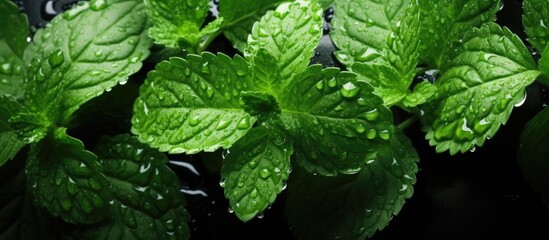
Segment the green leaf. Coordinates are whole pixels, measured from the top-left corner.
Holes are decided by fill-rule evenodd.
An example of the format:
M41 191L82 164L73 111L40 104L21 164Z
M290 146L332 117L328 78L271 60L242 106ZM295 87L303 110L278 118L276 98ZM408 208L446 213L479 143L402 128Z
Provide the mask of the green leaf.
M459 48L457 57L452 60L447 71L434 83L438 89L437 101L431 112L435 118L432 122L426 123L428 130L426 137L432 146L436 145L437 153L449 150L451 154L468 151L476 145L482 146L487 138L494 136L501 124L505 123L509 117L514 106L523 103L525 96L525 88L533 82L539 74L537 67L530 53L519 38L506 28L502 28L494 23L485 25L479 29L473 29L467 33L463 39L463 45Z
M0 22L5 23L0 29L0 95L10 95L20 99L23 94L23 81L25 77L25 64L23 61L23 54L26 47L28 45L27 38L29 36L28 23L27 17L19 11L19 9L12 1L4 0L0 0Z
M151 146L172 153L196 153L202 151L214 151L219 148L228 148L248 131L256 120L243 110L245 109L240 105L240 92L246 90L253 85L248 63L242 57L236 56L233 60L224 54L214 55L208 52L201 55L189 55L187 59L173 58L157 65L156 70L150 72L146 81L140 90L140 95L134 106L134 115L132 119L132 132L138 135L141 142L146 142Z
M538 78L539 81L547 86L549 86L549 46L547 47L546 47L544 51L541 55L541 57L538 62L541 74L540 78Z
M41 102L36 108L40 111L48 111L50 116L57 116L53 119L65 124L70 120L71 114L82 104L119 84L123 84L128 80L128 76L138 71L142 65L141 61L149 55L149 48L152 44L150 39L146 35L147 19L142 1L136 0L112 0L107 2L102 0L97 0L89 2L81 2L74 8L54 18L46 28L39 30L34 37L34 42L26 49L25 60L33 65L31 70L35 77L29 77L29 82L46 82L37 84L43 87L27 86L26 98L35 104ZM43 104L49 104L48 108L42 110Z
M330 6L331 5L333 4L335 0L318 0L319 4L324 8L322 9L328 9Z
M155 39L155 42L169 47L178 48L194 47L198 45L203 35L200 33L200 29L207 15L210 8L210 0L191 0L187 1L167 0L145 0L146 10L154 25L149 31L149 36Z
M275 98L271 95L260 92L255 92L245 91L241 93L242 97L241 100L245 110L247 112L251 115L257 117L259 122L265 122L272 119L278 119L280 115L281 111Z
M297 163L309 171L325 175L350 174L358 172L365 163L364 159L375 150L377 144L384 143L391 137L392 115L390 111L382 105L381 99L372 93L372 89L368 84L358 81L355 74L348 72L341 72L335 68L322 69L321 65L312 65L288 87L286 94L279 99L282 112L281 119L295 141L294 147Z
M110 202L112 217L102 224L87 231L86 239L111 239L115 240L126 239L188 239L190 234L187 223L190 219L189 213L185 209L186 201L180 190L180 183L177 177L166 165L168 159L165 155L138 142L136 138L125 135L120 135L112 138L106 138L101 141L96 150L103 168L103 172L112 185L110 190L114 199Z
M466 31L473 27L479 27L484 23L493 22L497 11L501 9L501 0L445 0L439 1L423 0L419 0L421 16L420 18L421 22L420 45L420 59L424 62L428 64L433 68L445 69L452 56L453 45L455 45Z
M334 177L315 176L296 170L296 175L291 176L293 181L289 182L288 197L286 205L286 212L289 224L295 227L295 232L299 239L365 239L373 236L375 232L384 228L394 215L398 214L407 198L411 197L413 193L412 187L416 180L415 175L418 171L416 163L419 159L409 139L402 133L397 133L391 139L391 145L384 148L384 152L379 152L378 157L370 161L358 174Z
M549 141L547 140L549 137L549 109L547 107L527 123L524 130L521 135L520 140L520 148L518 152L518 162L521 167L525 178L529 179L531 184L535 190L540 192L542 197L546 204L546 207L549 208L549 180L548 176L549 168L549 162L547 157L549 153Z
M219 17L224 18L223 27L223 32L226 38L230 40L235 48L242 52L246 49L248 36L250 33L255 22L260 20L263 15L269 10L273 9L280 3L285 0L264 0L260 1L254 0L221 0L218 5L219 11Z
M66 128L57 128L43 140L31 146L26 169L28 177L27 187L31 190L34 197L34 205L46 208L53 216L60 217L67 222L77 224L86 224L99 222L109 215L108 207L109 195L107 191L109 186L105 178L100 172L100 167L96 156L92 153L85 150L82 142L66 134Z
M436 86L431 83L427 81L423 81L414 86L413 92L409 94L404 98L402 102L404 106L409 107L415 107L422 104L426 103L435 97L438 91Z
M253 128L242 138L231 147L230 152L223 161L223 166L221 172L222 179L220 182L225 189L225 197L229 199L231 208L240 219L245 222L260 214L275 201L276 196L285 188L291 166L290 161L290 157L293 152L292 143L285 133L273 127L260 126Z
M254 65L264 61L266 55L272 58L269 62L273 62L279 72L276 79L270 79L270 93L278 93L283 92L284 87L297 75L305 70L309 63L310 58L314 55L314 51L322 35L323 13L322 8L317 4L313 2L300 2L296 3L288 3L280 5L275 11L270 11L255 24L248 40L248 46L244 53L247 59Z
M405 15L406 10L410 3L410 0L390 0L386 1L370 0L366 1L360 0L334 0L334 18L332 22L333 30L330 35L334 43L339 50L336 53L337 59L343 64L349 68L356 62L378 62L383 60L381 57L387 45L387 40L391 33L395 33L400 21Z
M368 83L373 86L375 95L380 96L383 100L384 106L391 106L400 101L405 97L409 91L407 84L403 82L397 69L390 65L385 63L354 63L352 67L354 73L358 75L359 80Z
M543 51L549 44L549 29L547 25L549 22L549 2L542 0L524 0L523 3L523 11L522 22L524 26L524 29L528 38L528 42L534 47L540 51Z
M14 130L10 127L8 122L9 118L15 114L18 110L19 105L16 100L11 98L7 96L0 96L0 167L2 167L5 163L13 158L25 144L23 141L19 140Z

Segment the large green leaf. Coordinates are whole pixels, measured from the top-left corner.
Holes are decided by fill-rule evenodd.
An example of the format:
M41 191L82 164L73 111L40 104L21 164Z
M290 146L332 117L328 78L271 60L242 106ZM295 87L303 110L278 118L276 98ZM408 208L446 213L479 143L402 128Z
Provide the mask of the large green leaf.
M224 160L221 175L222 179L221 184L225 189L225 197L229 199L231 208L242 221L247 221L260 214L275 201L276 196L285 188L291 166L290 161L290 157L293 153L292 142L285 133L273 127L260 126L253 129L230 148L230 152Z
M460 40L464 32L473 27L480 27L483 23L494 22L496 13L502 6L500 0L442 0L438 1L426 0L419 0L419 3L421 15L420 19L421 23L420 44L420 58L423 62L427 63L433 68L446 69L446 66L451 58L453 45Z
M135 101L132 132L138 135L140 140L162 151L168 151L172 153L196 153L200 151L213 151L221 147L228 148L251 128L255 119L245 112L239 101L241 91L245 91L252 86L248 63L241 57L237 56L233 59L223 54L215 55L208 53L204 53L200 56L190 54L187 59L173 58L159 64L155 70L150 72L145 83L140 90L140 97Z
M403 17L411 0L390 0L386 1L374 0L334 0L334 7L335 10L332 25L334 29L331 33L331 38L338 49L336 56L340 62L349 68L356 62L376 62L382 60L381 57L387 45L387 41L388 37L395 33L400 22Z
M41 83L42 87L27 87L26 98L35 103L44 100L54 100L44 104L49 104L51 109L41 109L41 105L36 107L40 111L49 111L51 116L56 116L55 120L60 121L63 125L69 120L71 115L80 105L119 84L123 84L128 80L128 76L139 70L142 65L141 61L148 57L151 41L146 34L147 18L142 1L136 0L114 0L108 1L97 0L88 2L80 2L76 7L56 17L44 28L38 31L34 37L34 41L27 49L25 55L26 62L33 63L32 71L33 77L28 76L30 82L42 81L48 83Z
M409 139L402 133L397 133L391 139L391 144L379 151L377 157L368 161L367 165L358 174L334 177L315 176L305 173L296 171L296 174L289 183L286 210L289 224L295 227L295 233L301 239L364 239L372 236L375 232L384 228L389 222L393 216L399 213L406 199L412 196L415 179L415 175L418 171L416 163L419 159Z
M273 76L275 78L268 79L268 93L276 96L283 91L284 86L288 84L294 77L305 70L309 63L309 59L314 55L314 51L322 35L323 13L322 8L317 4L313 2L304 1L295 3L286 3L281 5L274 11L269 11L254 26L248 40L248 46L244 53L246 57L254 66L257 62L264 62L266 56L270 56L270 61L278 70L278 74ZM260 54L261 50L265 53Z
M538 114L538 115L528 122L520 138L521 146L518 153L518 162L521 167L525 178L529 179L531 184L535 190L540 192L542 197L546 204L546 206L549 210L549 160L547 157L549 154L549 109L547 108Z
M15 114L18 110L19 105L16 100L6 96L0 96L0 167L2 167L7 161L12 159L19 151L25 144L24 142L19 140L14 130L10 127L8 122L9 118Z
M4 23L0 30L0 95L4 95L7 94L19 98L23 96L23 82L25 74L25 65L23 61L23 54L25 49L28 44L27 39L29 36L28 21L25 15L20 13L19 9L12 1L6 0L0 0L0 22Z
M109 220L88 230L86 234L88 239L110 239L114 240L153 239L188 239L190 234L187 223L190 219L189 213L185 209L186 201L180 190L180 183L177 177L166 165L168 159L165 155L138 142L136 138L124 134L113 138L105 138L97 147L96 152L99 156L103 171L112 186L110 190L114 199L110 203L112 216Z
M108 193L108 183L105 178L100 172L100 166L96 156L92 153L85 150L82 142L66 134L66 129L60 128L54 130L43 140L31 146L26 169L28 177L27 188L32 191L35 205L46 208L53 216L58 216L67 222L78 224L86 224L99 222L109 216L108 203L110 197Z
M205 35L219 30L221 18L211 23L206 27L206 31L201 32L201 27L207 15L210 8L210 0L190 0L186 1L168 0L145 0L147 13L154 25L149 31L149 35L159 44L174 48L179 48L196 47Z
M295 140L294 146L297 163L309 171L325 175L335 175L339 173L349 174L358 172L364 164L365 156L376 150L375 144L386 142L391 137L390 128L392 124L392 116L390 111L382 105L382 100L372 93L372 89L368 84L357 81L357 76L349 72L342 72L334 68L322 69L321 65L312 65L288 87L286 94L281 97L280 106L282 111L281 118Z
M280 3L285 0L263 0L259 1L255 0L221 0L218 5L219 11L219 17L224 18L223 27L224 35L232 42L234 47L242 52L244 51L247 46L247 40L250 33L255 22L260 20L263 15L269 10L273 9Z
M524 29L528 37L528 42L534 47L540 51L543 51L549 44L549 27L547 26L549 23L549 2L544 0L523 0L523 13L522 20L524 27Z
M543 52L541 57L538 62L539 68L541 73L541 77L537 79L539 80L539 81L547 86L549 86L549 45L548 45Z
M533 82L539 74L537 67L530 53L519 38L506 28L502 28L494 23L485 25L479 29L473 29L466 34L457 57L452 60L447 71L435 83L438 89L438 97L431 112L435 119L431 122L426 122L428 132L426 137L431 145L435 145L438 152L449 150L451 154L468 151L476 145L482 146L487 138L494 136L500 125L505 123L510 115L514 105L520 104L525 99L525 88Z

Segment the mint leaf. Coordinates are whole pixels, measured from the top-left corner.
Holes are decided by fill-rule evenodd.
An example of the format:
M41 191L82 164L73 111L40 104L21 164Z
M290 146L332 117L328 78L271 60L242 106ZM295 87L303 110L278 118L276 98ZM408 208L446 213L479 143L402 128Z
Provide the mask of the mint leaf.
M280 5L275 11L270 11L255 24L248 39L248 46L244 53L247 59L254 65L259 61L263 61L264 57L256 57L267 55L259 53L261 48L273 58L269 61L274 63L280 72L276 79L270 79L271 90L269 93L279 92L298 74L305 70L322 35L323 11L319 5L313 2L298 2L293 4L288 3Z
M296 175L291 176L293 181L289 183L286 211L289 224L295 227L295 232L300 239L365 239L373 236L375 232L384 228L393 216L399 213L406 199L412 196L415 179L415 175L418 171L416 163L420 160L409 139L402 133L396 132L392 138L390 146L384 147L375 159L369 160L367 164L358 174L334 177L314 176L296 169Z
M290 161L290 157L293 153L292 142L287 137L285 133L273 127L260 126L253 129L231 147L230 152L223 161L223 166L221 172L221 184L225 189L225 197L229 199L231 208L240 219L245 222L260 214L275 201L276 196L285 188L291 166Z
M281 119L295 141L296 162L309 171L325 175L350 174L358 172L364 164L366 156L376 149L376 144L385 142L391 138L390 128L392 124L392 113L382 105L381 99L372 93L372 89L368 84L358 81L355 74L348 72L342 72L334 68L322 69L321 65L312 65L289 85L286 92L279 100L282 112Z
M260 20L263 15L269 10L274 9L282 0L264 0L260 1L254 0L224 0L219 2L218 9L219 7L219 17L224 18L223 28L223 32L226 38L230 40L235 48L242 52L246 49L248 36L250 33L255 22Z
M107 190L109 186L104 177L100 172L100 167L94 154L85 150L82 142L66 134L66 129L60 128L55 130L43 140L31 146L26 169L28 177L27 187L32 191L35 205L46 208L53 216L60 217L67 222L77 224L86 224L98 222L106 218L109 214L107 202L109 198Z
M241 93L241 100L244 107L245 111L252 115L257 117L259 122L265 122L272 119L273 120L279 118L281 111L277 101L272 95L267 94L260 92L245 91Z
M353 72L357 74L360 81L368 83L373 87L375 95L380 96L383 100L385 106L391 106L402 100L407 94L409 92L408 87L400 76L401 75L396 68L386 63L380 63L354 63L352 67Z
M419 0L421 16L421 33L419 34L420 40L420 57L423 62L427 63L433 68L446 69L446 66L451 58L453 46L457 43L465 31L473 27L479 27L484 23L493 22L497 12L502 6L500 0L463 0L459 1L447 0L438 1L424 0Z
M518 162L521 167L525 178L529 179L531 184L536 191L540 192L542 197L545 202L547 207L549 208L549 181L547 173L549 172L549 162L547 158L549 147L547 140L549 133L549 110L546 108L528 122L523 131L520 138L520 148L518 152Z
M412 93L408 94L403 100L402 102L404 106L409 107L415 107L422 104L426 103L435 97L437 93L437 87L433 84L427 81L423 81L414 86Z
M380 57L387 45L387 40L390 35L396 31L399 22L403 17L407 8L410 4L410 0L400 0L378 1L370 0L366 1L358 0L334 0L334 18L332 22L333 30L330 35L334 43L339 50L336 53L337 59L343 64L349 68L356 62L377 62L381 60Z
M34 42L25 50L35 54L26 54L24 59L28 62L44 61L48 60L53 69L59 68L58 74L47 75L35 66L46 66L42 64L33 64L34 78L29 78L29 82L38 81L45 81L48 87L43 87L42 91L28 86L30 94L27 98L33 98L37 95L57 95L58 101L46 103L56 107L50 110L50 114L58 117L63 125L69 120L72 113L82 104L120 83L124 83L128 80L128 76L139 70L142 65L141 61L148 56L151 43L146 34L147 19L142 1L136 0L119 0L107 1L98 0L89 2L81 2L74 8L54 18L46 28L39 30L34 37ZM111 21L95 21L107 18ZM60 53L61 55L49 55L53 53Z
M0 0L0 22L5 23L0 29L0 95L10 95L20 99L23 94L23 82L25 75L25 64L23 61L23 54L26 47L28 45L27 38L29 36L28 23L27 17L19 11L19 9L12 1L4 0Z
M545 48L545 49L541 55L541 57L539 61L538 60L539 68L541 73L541 77L537 79L539 80L539 81L547 86L549 86L549 46Z
M125 135L121 135L111 138L106 138L101 141L96 150L103 168L103 172L112 185L110 191L114 199L110 202L112 217L107 221L98 226L87 231L86 235L87 239L188 239L190 232L187 223L190 219L189 213L185 210L186 200L179 190L180 183L176 175L166 166L167 160L166 156L138 142L136 138Z
M207 15L210 5L210 0L191 0L187 1L167 0L145 0L147 14L151 19L154 25L149 31L149 36L155 39L156 43L174 48L181 48L196 47L203 36L199 31Z
M173 58L157 65L156 70L150 72L146 81L140 90L140 97L135 101L132 132L139 136L140 141L146 142L151 146L172 153L196 153L202 151L213 151L221 147L228 148L251 128L256 119L245 112L239 101L240 91L246 90L253 85L248 63L241 57L237 56L233 59L223 54L215 55L208 53L204 53L200 56L196 55L189 55L187 59Z
M548 26L549 22L549 2L542 0L524 0L523 3L523 11L522 22L524 26L524 29L528 38L528 42L534 47L540 51L543 51L549 44L549 30Z
M13 158L25 144L24 142L19 140L16 134L13 129L9 125L9 118L15 114L18 110L19 105L16 100L6 96L0 96L0 161L0 167L2 167L5 163Z
M476 145L482 146L487 138L492 137L502 124L506 122L514 106L521 103L525 97L525 88L534 81L539 74L537 67L529 52L520 39L506 28L502 28L494 23L484 25L479 29L473 29L465 34L463 41L463 45L459 48L457 57L452 60L447 71L434 83L438 89L438 98L431 112L435 118L433 122L426 123L428 130L426 137L432 145L436 145L437 153L449 150L451 154L467 151Z

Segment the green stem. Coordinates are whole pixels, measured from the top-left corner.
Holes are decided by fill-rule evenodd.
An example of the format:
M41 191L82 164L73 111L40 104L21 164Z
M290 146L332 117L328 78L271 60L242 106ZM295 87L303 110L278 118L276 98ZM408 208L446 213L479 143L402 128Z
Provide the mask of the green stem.
M402 131L408 127L416 121L419 119L415 116L413 116L407 119L403 122L398 125L397 128Z
M220 29L215 32L207 35L206 39L200 43L199 44L196 49L196 53L199 54L200 54L205 50L206 50L209 45L217 38L218 35L222 33L222 30Z

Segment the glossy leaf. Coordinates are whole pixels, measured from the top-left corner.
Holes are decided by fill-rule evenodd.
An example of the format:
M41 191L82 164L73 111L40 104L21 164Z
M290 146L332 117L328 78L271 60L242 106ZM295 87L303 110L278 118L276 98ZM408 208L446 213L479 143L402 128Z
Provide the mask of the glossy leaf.
M549 44L545 49L541 56L541 57L538 62L539 68L541 73L541 77L537 79L548 87L549 85Z
M220 183L225 189L225 197L228 198L231 208L240 219L245 222L260 214L275 201L276 196L285 188L291 166L290 161L290 157L293 153L292 142L283 132L271 127L260 126L253 129L231 147L230 152L223 161L223 166L221 172L222 179Z
M296 235L301 239L365 239L373 236L375 232L386 227L393 215L398 214L402 208L406 198L410 198L413 193L413 185L416 179L415 175L418 170L416 163L419 159L409 139L402 133L396 133L391 139L390 145L380 149L376 158L368 160L366 165L358 174L334 177L315 176L295 170L297 174L292 176L293 181L289 182L288 197L286 205L286 212L289 224L294 227Z
M221 147L228 148L251 128L255 119L248 114L240 104L240 92L246 90L252 86L250 74L247 61L237 55L234 60L223 54L215 55L208 53L204 53L200 56L190 54L187 59L173 58L157 65L156 70L149 73L144 85L140 88L140 96L136 101L134 107L134 115L132 119L132 132L138 135L141 142L147 142L150 146L173 153L196 153L202 151L213 151Z
M423 0L419 0L419 3L421 15L420 19L421 23L420 43L420 59L431 66L432 68L445 69L447 64L452 58L454 45L458 42L466 31L473 27L479 27L484 23L494 22L497 11L501 9L501 0L445 0L439 1Z
M334 18L332 22L332 26L334 30L331 34L331 38L338 49L336 56L339 61L349 68L356 62L379 62L387 45L387 40L391 33L396 32L398 24L403 17L410 2L409 0L391 0L387 1L369 0L365 1L361 0L334 0Z
M482 146L487 138L492 137L502 124L506 122L509 117L514 106L522 104L525 97L525 88L533 82L539 74L537 67L528 50L517 36L512 33L506 28L502 28L495 23L485 25L479 29L474 29L468 32L463 39L463 44L459 50L459 54L451 62L448 69L435 83L438 90L438 97L434 107L431 111L436 120L426 124L428 128L427 138L431 145L436 145L437 153L449 150L451 154L467 151L475 146Z
M528 42L534 47L540 51L543 51L549 44L549 2L542 0L524 0L523 3L523 12L522 21L524 26L524 30L528 38Z
M123 84L128 80L128 76L139 70L142 65L141 61L148 57L151 41L146 34L147 19L142 1L134 0L113 0L109 1L96 0L88 2L81 2L74 8L55 17L45 28L38 30L25 53L25 61L33 64L32 74L29 78L29 82L43 82L41 88L27 87L26 98L35 103L52 105L46 110L62 124L68 122L72 113L82 104L119 84ZM41 109L43 105L39 105L35 108ZM33 99L40 95L46 96ZM52 99L56 101L43 101Z
M140 143L136 138L125 135L120 135L112 138L106 138L102 140L96 150L103 168L103 172L112 185L110 191L114 199L109 203L112 215L110 219L96 227L90 229L86 234L86 239L110 239L114 240L139 239L189 239L190 231L187 223L190 219L189 213L185 209L186 202L183 194L179 191L180 183L177 177L167 166L167 157L163 154Z
M263 56L267 55L271 56L274 63L279 72L277 79L270 80L271 86L269 86L273 93L278 93L298 74L305 70L322 35L323 11L319 5L313 2L303 1L304 2L288 3L282 4L274 11L269 11L254 26L248 40L248 46L244 53L247 59L254 65L256 61L263 61L264 57L256 60L256 56ZM261 54L260 51L265 51L265 54Z
M248 36L252 30L254 23L259 20L267 11L275 8L280 3L284 0L264 0L260 1L254 0L221 0L218 5L219 11L219 17L224 18L223 29L223 33L228 40L230 40L235 48L242 52L246 49Z
M207 15L210 8L210 0L191 0L187 1L167 0L145 0L147 13L154 25L149 31L149 35L154 39L157 44L161 44L173 48L179 48L196 47L203 36L199 31ZM213 32L208 30L208 33Z
M82 142L66 134L66 129L60 128L55 130L43 140L31 146L26 169L28 177L27 187L32 191L35 206L46 208L52 215L60 217L67 222L77 224L83 224L96 223L104 219L109 215L108 204L109 195L107 191L109 187L104 177L100 172L100 167L94 154L85 150Z
M27 37L29 37L28 22L27 18L24 14L20 13L19 9L12 1L6 0L0 0L0 22L4 23L0 30L0 95L10 95L17 98L21 98L23 94L23 81L25 77L25 64L23 61L23 54L25 49L28 44Z
M526 125L520 139L520 148L518 152L518 161L524 175L530 182L534 189L540 193L545 203L547 208L549 208L549 178L547 173L549 172L549 162L547 157L549 153L549 143L548 139L549 135L549 110L546 108L531 120Z
M372 89L368 84L358 81L356 75L333 68L324 69L319 65L312 65L288 87L287 92L280 100L280 104L282 112L281 118L294 140L295 155L297 163L309 171L325 175L350 174L358 172L364 164L365 157L376 149L375 144L386 142L391 136L389 129L392 123L392 113L382 105L381 99L372 93Z
M436 97L437 91L437 87L433 84L429 82L425 81L423 81L414 86L414 87L413 91L404 98L402 102L404 106L409 107L415 107L419 105L426 103L432 99Z
M19 105L16 100L6 96L0 96L0 167L2 167L5 163L13 158L25 144L23 141L19 140L14 130L10 127L8 122L9 118L15 114L18 110Z

